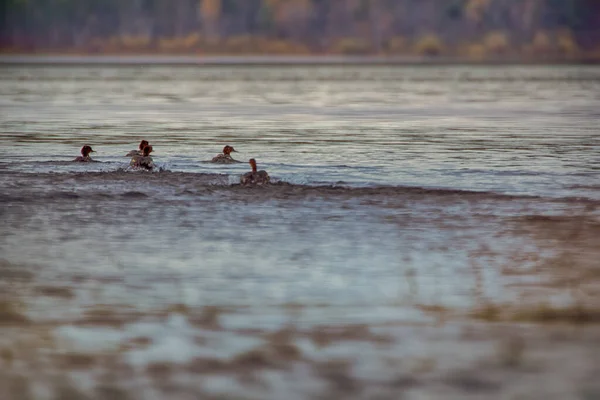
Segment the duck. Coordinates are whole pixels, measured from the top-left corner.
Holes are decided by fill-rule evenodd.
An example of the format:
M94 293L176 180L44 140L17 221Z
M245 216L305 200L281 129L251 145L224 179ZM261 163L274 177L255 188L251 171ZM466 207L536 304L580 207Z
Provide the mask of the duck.
M246 186L255 185L267 185L270 181L270 177L266 171L262 170L258 171L256 162L254 158L253 158L248 161L253 171L248 172L241 176L240 181L241 184Z
M145 169L148 170L153 170L154 166L153 160L150 154L153 150L152 145L146 145L143 149L143 154L138 156L133 156L132 161L131 159L130 165L135 168Z
M126 157L141 156L143 155L143 148L149 145L149 142L145 140L141 140L140 144L139 145L139 150L131 150L128 154L127 152Z
M92 149L92 147L88 145L84 145L81 149L81 156L79 156L72 161L77 162L93 162L94 160L88 155L92 152L96 152Z
M226 145L223 149L223 150L222 154L219 154L213 158L212 158L211 162L213 163L230 164L234 163L238 163L241 161L238 161L232 158L230 154L232 152L237 152L232 146Z

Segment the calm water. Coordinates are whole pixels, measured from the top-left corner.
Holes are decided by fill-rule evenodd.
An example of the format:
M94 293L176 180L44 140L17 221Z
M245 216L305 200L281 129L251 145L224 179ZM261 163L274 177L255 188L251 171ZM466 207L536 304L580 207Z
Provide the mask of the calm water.
M165 303L278 305L292 303L352 307L358 320L398 317L396 306L406 301L467 306L473 299L473 287L482 285L487 296L503 300L513 295L503 288L498 265L510 263L514 246L536 246L518 235L504 234L511 221L533 215L555 215L595 209L600 201L600 67L329 67L42 66L5 66L0 67L0 175L2 211L0 251L4 261L33 268L49 282L77 282L79 306L101 302L153 307ZM277 182L270 187L249 189L236 185L247 164L225 166L205 163L227 144L235 146L239 161L254 158ZM126 155L143 137L151 142L160 172L130 172ZM93 145L98 163L82 164L70 163L84 143ZM472 271L483 269L483 278Z

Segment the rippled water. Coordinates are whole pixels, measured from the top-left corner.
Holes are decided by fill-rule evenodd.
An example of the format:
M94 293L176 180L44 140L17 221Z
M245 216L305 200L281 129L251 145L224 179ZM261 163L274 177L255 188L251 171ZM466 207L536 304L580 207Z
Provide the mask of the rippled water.
M230 169L199 163L215 155L226 142L238 147L242 159L254 157L275 176L292 183L392 184L542 195L589 195L599 198L596 190L572 186L586 186L598 171L598 140L597 121L600 116L600 69L596 67L498 67L494 68L460 67L213 67L50 67L2 67L1 89L3 161L27 163L22 170L40 172L70 169L64 166L31 165L31 161L65 161L78 154L81 143L88 142L98 148L97 160L107 163L91 167L96 170L113 170L126 163L120 156L136 145L142 136L155 144L155 158L169 170L193 172L230 172L244 170L246 166Z
M154 306L165 302L275 305L295 303L377 309L356 312L359 318L390 318L389 308L410 297L421 303L470 304L474 285L483 285L488 296L502 299L511 295L503 292L495 265L510 263L510 247L524 240L516 234L497 239L511 219L535 215L557 215L595 207L600 199L599 163L600 67L480 67L442 66L420 67L355 66L250 67L5 65L0 67L0 180L2 187L1 256L10 262L35 267L47 281L61 281L74 276L101 277L108 282L95 298L80 297L79 306L100 301ZM205 163L227 144L235 146L238 160L254 158L277 182L269 188L243 188L236 185L247 164L221 165ZM125 155L144 138L151 142L160 172L129 172ZM70 163L84 143L94 146L96 163ZM472 275L474 259L484 270L483 278ZM482 247L494 252L494 257L480 255Z

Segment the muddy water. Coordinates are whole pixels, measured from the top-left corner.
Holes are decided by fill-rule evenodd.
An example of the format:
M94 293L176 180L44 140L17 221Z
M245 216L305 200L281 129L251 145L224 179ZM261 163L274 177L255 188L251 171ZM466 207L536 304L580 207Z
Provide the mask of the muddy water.
M4 317L16 338L32 323L52 338L51 352L84 352L91 358L62 360L69 371L78 361L89 369L110 353L111 360L182 383L207 369L222 377L209 384L217 394L240 395L245 389L227 391L231 376L247 375L248 365L275 370L298 363L304 366L289 375L265 378L249 398L280 397L288 388L304 399L326 390L322 387L351 382L373 388L389 360L408 356L397 340L410 340L412 348L429 347L437 334L415 330L414 324L439 323L439 311L464 316L480 304L570 304L596 294L597 239L600 198L600 138L597 127L600 105L600 69L596 67L297 67L73 66L15 65L0 67L0 173L2 285L6 295ZM253 158L273 177L270 187L247 188L237 185L248 164L222 165L207 163L226 143L236 147L238 160ZM504 381L478 377L475 383L453 375L430 384L402 380L401 390L454 386L460 394L475 387L490 395L505 393ZM131 171L125 156L143 137L152 143L157 172ZM442 354L424 356L410 353L417 358L404 374L435 370L431 360ZM355 355L351 341L364 341L364 362L318 364ZM94 146L96 163L70 163L84 143ZM98 386L103 381L89 371L82 391ZM397 392L396 376L387 377L384 394ZM440 332L448 343L457 343L455 327ZM266 337L287 327L294 331L283 339ZM40 358L16 351L11 357L38 362ZM392 346L382 353L369 348L370 344ZM303 367L325 380L310 381ZM410 324L411 328L389 330L390 324ZM306 381L306 386L292 384L288 379ZM127 369L139 379L146 375ZM221 340L210 334L221 331ZM338 351L329 347L339 341Z

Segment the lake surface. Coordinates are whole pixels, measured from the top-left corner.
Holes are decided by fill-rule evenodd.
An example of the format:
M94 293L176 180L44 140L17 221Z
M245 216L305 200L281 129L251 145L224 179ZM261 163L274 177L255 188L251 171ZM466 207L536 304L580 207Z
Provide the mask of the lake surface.
M290 302L368 306L394 304L407 293L406 273L418 276L427 296L445 295L458 305L472 283L455 277L477 247L500 245L493 237L505 224L504 217L557 213L600 200L600 133L600 67L487 67L287 66L283 67L100 66L5 65L0 68L0 135L3 208L2 253L6 260L41 266L46 273L122 274L136 284L147 279L147 293L128 290L110 294L111 300L160 303L173 294L174 284L182 302L219 302L278 304ZM269 188L239 188L239 176L250 168L246 163L223 165L207 163L226 143L235 146L238 160L256 159L276 183ZM151 142L159 171L145 173L128 170L127 154L143 137ZM94 146L96 163L71 163L84 143Z
M139 142L139 138L148 138L155 146L155 159L168 170L195 173L237 173L247 167L230 169L203 164L228 143L237 146L241 160L254 157L277 178L293 184L325 184L417 186L545 196L586 196L599 199L598 191L587 187L598 171L598 135L600 67L286 67L53 66L5 66L0 70L3 162L9 162L11 170L46 172L82 171L81 166L55 165L78 155L82 142L95 145L101 165L85 166L83 170L112 171L126 164L121 156Z
M429 324L439 311L466 313L482 304L571 303L576 281L578 302L586 289L598 290L592 271L600 257L598 222L600 214L600 67L588 66L277 66L61 65L0 65L0 291L0 322L8 323L0 342L11 356L46 373L50 388L58 381L52 371L85 366L87 375L70 375L81 391L104 390L97 398L114 398L116 387L133 389L133 398L190 398L188 393L261 398L308 398L320 391L324 379L348 395L338 381L349 373L345 364L326 364L341 357L356 357L351 378L367 388L387 389L395 399L399 385L440 394L438 377L425 384L390 375L390 357L401 359L407 374L429 371L427 351L452 369L468 355L478 367L481 353L452 327L442 332L404 328L387 332L396 344L382 349L375 331L396 323ZM278 357L314 367L314 383L302 368L285 371L254 392L224 377L274 365L260 358L266 336L284 327L305 339L281 343L286 330L268 340ZM488 390L502 398L518 389L509 373L506 386L443 378L459 399L472 390ZM131 171L127 154L143 139L152 143L157 171ZM271 186L243 187L238 184L252 157L273 177ZM239 164L221 165L207 162L227 144L234 146ZM543 382L572 382L589 373L582 367ZM84 144L93 146L95 163L72 163ZM585 366L567 349L548 343L561 361ZM42 339L23 341L48 330L57 347L46 348ZM107 390L98 372L120 371ZM25 388L18 386L5 396L23 398ZM18 370L7 369L6 382L17 382ZM109 356L128 368L102 365ZM202 370L225 375L197 380ZM504 340L506 334L491 332L484 340ZM21 372L23 378L42 384L42 377ZM147 383L147 374L157 381L158 393ZM167 372L177 382L162 387ZM15 302L24 316L10 313ZM415 368L405 361L418 354ZM46 365L49 354L60 358ZM358 346L352 340L374 342Z

